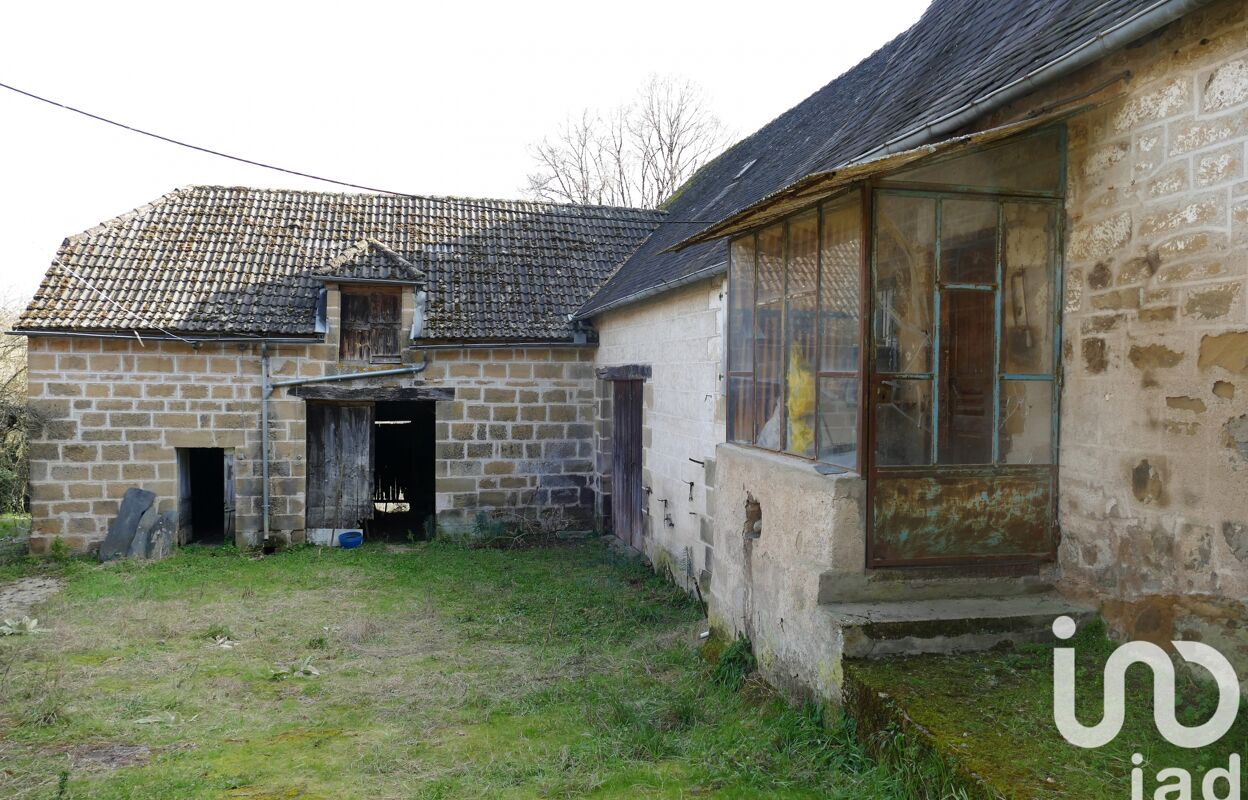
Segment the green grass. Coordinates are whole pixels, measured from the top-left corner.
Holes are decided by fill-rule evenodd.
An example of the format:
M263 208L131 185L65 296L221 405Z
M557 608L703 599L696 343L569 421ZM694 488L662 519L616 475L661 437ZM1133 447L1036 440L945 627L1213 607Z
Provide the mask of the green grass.
M877 763L866 756L846 722L826 723L816 707L795 708L776 698L754 677L717 682L693 646L704 623L694 602L636 564L620 562L600 541L575 546L517 551L471 550L434 542L397 554L372 546L353 551L304 548L265 558L191 548L164 562L96 565L74 560L50 568L65 577L65 591L35 611L49 634L0 638L0 797L142 798L746 797L895 798L942 795L915 788L933 775L907 760ZM306 660L320 675L273 674ZM219 646L216 636L238 642L231 649Z
M0 516L0 539L14 538L24 536L29 533L31 522L31 518L29 514L2 513Z
M1130 798L1131 757L1135 752L1144 755L1145 797L1153 797L1158 771L1172 766L1192 771L1197 797L1203 774L1212 767L1226 768L1231 753L1248 754L1248 715L1243 709L1235 726L1219 743L1195 751L1172 746L1157 733L1152 716L1152 672L1140 664L1127 670L1127 719L1117 739L1102 748L1086 750L1069 745L1059 734L1053 721L1053 648L1034 644L1017 650L941 657L917 657L853 663L848 672L874 696L884 693L916 723L926 729L938 749L980 775L1008 798ZM1104 663L1116 645L1107 640L1100 621L1085 625L1074 641L1077 667L1077 715L1085 725L1101 720ZM1207 720L1216 706L1217 694L1211 683L1196 683L1189 672L1179 671L1178 720L1190 726ZM1227 790L1219 783L1219 797Z

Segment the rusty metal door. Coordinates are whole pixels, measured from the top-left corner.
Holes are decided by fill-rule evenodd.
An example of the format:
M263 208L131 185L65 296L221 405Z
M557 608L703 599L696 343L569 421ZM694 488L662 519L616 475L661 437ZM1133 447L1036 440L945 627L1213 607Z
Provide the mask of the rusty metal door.
M306 528L352 528L373 517L373 430L374 408L372 404L347 404L307 402L307 463Z
M1060 202L1033 198L909 190L876 190L874 197L870 390L868 396L870 513L867 562L874 567L1019 562L1053 559L1056 549L1057 418L1060 308L1058 270Z
M643 513L642 462L642 402L644 381L640 380L612 380L613 413L611 498L612 504L612 527L615 535L623 542L640 551L643 547L644 518Z

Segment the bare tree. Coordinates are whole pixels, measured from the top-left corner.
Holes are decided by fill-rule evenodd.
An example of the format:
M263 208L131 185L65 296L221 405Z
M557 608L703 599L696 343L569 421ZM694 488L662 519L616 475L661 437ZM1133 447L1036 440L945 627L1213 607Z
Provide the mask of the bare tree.
M25 510L28 487L28 437L45 423L43 416L27 402L27 365L25 337L6 334L16 322L25 303L12 296L0 296L0 514Z
M531 147L538 170L528 176L527 195L545 201L654 208L662 204L694 173L728 144L729 136L708 105L703 91L690 81L667 76L651 76L632 102L604 113L587 110L567 121L553 139L549 137Z

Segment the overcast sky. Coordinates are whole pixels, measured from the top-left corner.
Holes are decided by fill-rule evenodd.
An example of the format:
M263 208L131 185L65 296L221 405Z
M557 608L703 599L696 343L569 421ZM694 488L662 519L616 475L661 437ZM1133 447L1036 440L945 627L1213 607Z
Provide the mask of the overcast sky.
M0 82L164 135L272 164L356 183L416 193L478 197L518 198L532 162L527 148L584 108L610 108L627 101L652 72L691 79L705 89L713 109L739 137L750 133L840 74L918 19L928 0L739 3L632 0L623 3L573 2L261 2L167 2L7 3L0 33ZM323 189L334 187L208 156L107 126L0 89L0 295L32 295L60 240L187 184L214 184Z

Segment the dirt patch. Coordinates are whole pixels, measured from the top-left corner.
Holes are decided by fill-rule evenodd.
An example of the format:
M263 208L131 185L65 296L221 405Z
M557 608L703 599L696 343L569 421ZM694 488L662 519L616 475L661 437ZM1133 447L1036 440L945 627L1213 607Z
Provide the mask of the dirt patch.
M1234 398L1235 390L1234 384L1224 381L1219 380L1214 383L1212 391L1214 395L1220 398L1229 400Z
M93 769L112 770L125 767L146 765L150 760L152 754L150 748L144 745L130 745L115 743L88 745L72 748L68 753L75 769Z
M8 584L0 585L0 619L20 617L29 613L33 606L44 601L61 590L63 584L59 579L42 577L23 578Z

